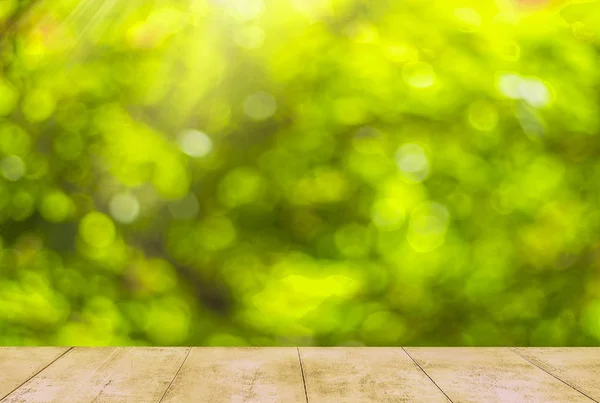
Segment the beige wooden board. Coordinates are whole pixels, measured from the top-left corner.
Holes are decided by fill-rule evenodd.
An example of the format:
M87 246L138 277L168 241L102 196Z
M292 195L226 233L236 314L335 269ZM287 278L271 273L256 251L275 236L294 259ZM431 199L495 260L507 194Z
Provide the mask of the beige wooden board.
M447 398L401 348L382 348L353 347L349 348L300 348L308 398L311 403L335 403L354 402L359 403L382 402L448 402Z
M524 359L508 348L405 348L408 353L450 398L454 402L500 402L505 403L512 402L516 403L539 402L547 403L556 402L591 402L592 400Z
M68 350L68 347L0 347L0 400L10 393L58 358Z
M205 402L218 403L222 402L233 403L250 402L273 403L301 403L306 401L299 361L296 348L210 348L199 347L193 348L176 378L161 403L194 403Z
M514 348L513 350L517 353L568 384L592 398L596 400L600 401L600 348L593 348Z
M3 400L2 403L15 403L19 402L36 403L100 403L105 402L116 403L120 402L135 403L156 403L166 390L184 361L189 348L94 348L76 347L37 375Z

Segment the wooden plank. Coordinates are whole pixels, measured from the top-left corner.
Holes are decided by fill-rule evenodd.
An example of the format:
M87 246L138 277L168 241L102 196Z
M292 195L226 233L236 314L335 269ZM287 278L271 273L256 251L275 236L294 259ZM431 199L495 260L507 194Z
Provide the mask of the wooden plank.
M507 348L405 348L408 353L424 370L449 397L453 402L542 402L546 403L555 402L591 402L592 400L530 363Z
M600 401L600 348L513 348L515 352L531 362L592 398Z
M0 400L17 388L47 366L66 353L70 349L67 347L0 347Z
M1 403L15 403L19 402L36 403L84 403L121 402L136 403L149 402L156 403L167 389L188 353L189 348L149 348L145 347L129 348L89 348L83 347L74 349L5 398Z
M349 348L299 348L303 366L308 398L310 402L326 403L355 402L365 403L376 402L448 402L447 398L401 348L384 348L353 347Z
M220 403L263 402L300 403L305 402L305 392L296 348L272 348L268 347L242 348L214 348L198 347L192 349L185 363L161 403L190 403L203 402Z

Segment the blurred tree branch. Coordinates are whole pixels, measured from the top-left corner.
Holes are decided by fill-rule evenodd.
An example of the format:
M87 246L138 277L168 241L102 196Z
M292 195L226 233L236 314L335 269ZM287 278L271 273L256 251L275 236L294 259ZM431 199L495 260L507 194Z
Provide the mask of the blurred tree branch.
M18 26L18 25L32 9L32 8L41 1L38 0L24 0L19 2L19 4L14 12L10 18L8 18L4 25L0 27L0 39L4 39L12 30Z
M233 302L230 290L217 278L213 276L207 276L192 267L181 264L173 259L165 249L163 242L159 239L148 238L131 244L137 244L147 257L156 257L167 261L176 271L180 281L192 290L192 294L203 307L212 310L216 313L225 317L231 314Z

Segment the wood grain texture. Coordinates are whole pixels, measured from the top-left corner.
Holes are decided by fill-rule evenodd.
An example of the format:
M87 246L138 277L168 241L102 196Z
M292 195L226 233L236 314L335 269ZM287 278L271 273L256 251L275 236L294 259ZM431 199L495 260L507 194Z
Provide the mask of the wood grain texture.
M136 347L126 348L0 347L0 402L63 403L169 403L226 402L231 403L254 402L317 403L426 402L567 402L571 403L600 401L600 348L370 348L366 347L322 348L315 347L291 348L178 348Z
M0 347L0 400L32 377L63 354L68 351L69 347Z
M593 399L600 401L600 348L593 348L515 348L512 350L540 367L544 370L569 384Z
M311 403L335 403L354 402L358 403L411 402L449 402L447 398L401 348L380 348L353 347L349 348L299 348L303 366L308 398Z
M83 347L74 349L48 367L3 400L2 403L51 403L100 403L105 402L115 403L119 402L136 403L156 403L170 384L181 365L189 349L185 348L89 348Z
M305 403L305 392L296 348L210 348L199 347L193 348L176 378L161 403L194 403L198 402L225 403L259 402L270 403Z
M592 400L530 363L507 348L406 348L407 352L428 374L439 387L455 402L513 402L517 403L538 402L550 403L555 402L591 402Z

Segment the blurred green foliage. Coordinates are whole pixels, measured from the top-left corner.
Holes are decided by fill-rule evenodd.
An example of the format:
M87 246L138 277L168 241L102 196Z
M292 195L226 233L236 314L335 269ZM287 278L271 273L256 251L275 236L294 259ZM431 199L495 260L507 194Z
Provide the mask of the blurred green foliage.
M598 345L600 341L600 85L599 52L600 3L425 0L374 2L354 0L88 0L1 1L0 11L0 345L539 345Z

